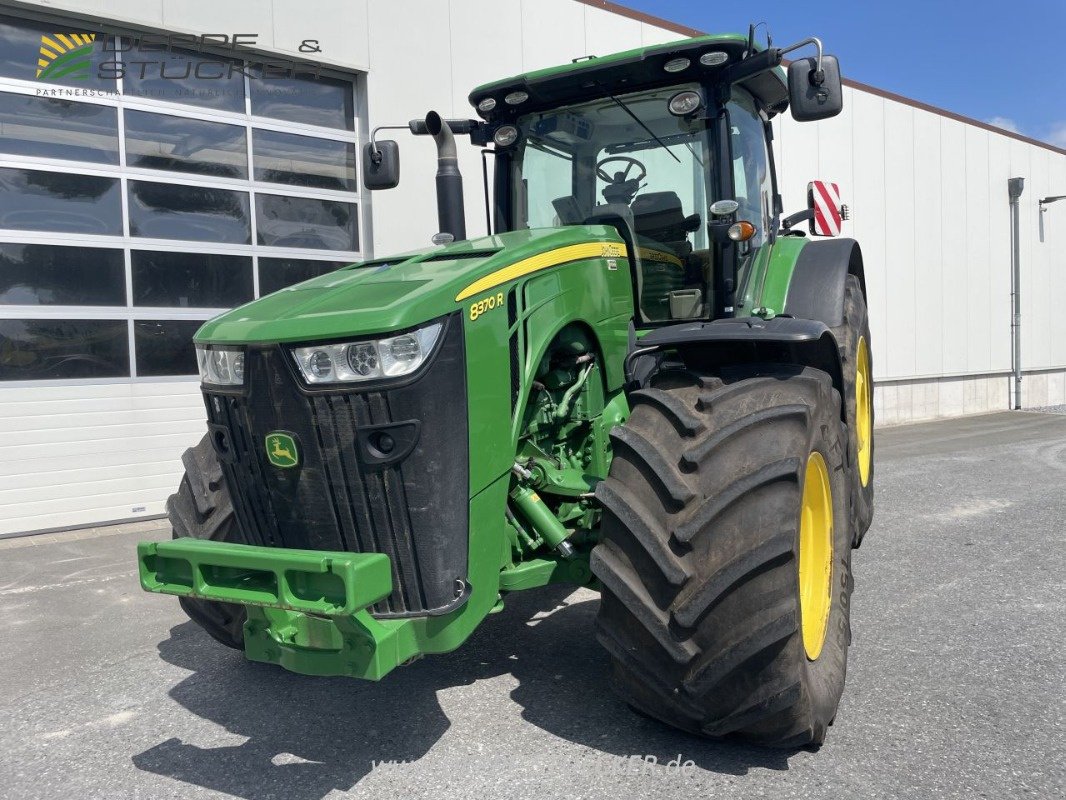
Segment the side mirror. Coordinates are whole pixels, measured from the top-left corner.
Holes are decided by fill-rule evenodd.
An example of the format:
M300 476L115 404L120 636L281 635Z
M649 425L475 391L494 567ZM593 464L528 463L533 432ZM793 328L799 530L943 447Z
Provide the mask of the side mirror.
M362 160L363 186L370 191L395 188L398 184L400 177L400 169L399 150L397 142L388 140L363 145Z
M825 55L821 57L821 71L818 70L818 58L812 57L797 59L789 64L788 75L789 103L793 118L800 122L821 120L835 116L841 112L843 104L842 87L838 61L835 56Z

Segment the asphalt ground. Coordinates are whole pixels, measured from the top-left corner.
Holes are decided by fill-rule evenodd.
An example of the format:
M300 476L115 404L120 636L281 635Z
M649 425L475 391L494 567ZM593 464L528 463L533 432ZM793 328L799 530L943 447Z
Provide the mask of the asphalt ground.
M591 634L597 596L586 590L547 589L515 596L459 650L399 669L378 685L346 679L313 679L246 662L186 621L174 599L141 593L134 572L134 541L144 533L0 541L0 798L271 798L305 800L345 796L366 798L891 797L1062 797L1064 793L1064 532L1066 473L1066 416L1018 412L879 430L875 526L854 559L853 638L845 698L821 751L780 752L696 739L634 714L608 691L606 658Z

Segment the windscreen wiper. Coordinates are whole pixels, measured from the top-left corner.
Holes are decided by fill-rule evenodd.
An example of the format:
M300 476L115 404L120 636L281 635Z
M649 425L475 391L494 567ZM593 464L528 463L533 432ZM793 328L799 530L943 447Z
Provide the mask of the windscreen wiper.
M624 103L616 97L612 95L607 96L615 103L651 136L676 162L681 163L680 159L676 156L664 142Z

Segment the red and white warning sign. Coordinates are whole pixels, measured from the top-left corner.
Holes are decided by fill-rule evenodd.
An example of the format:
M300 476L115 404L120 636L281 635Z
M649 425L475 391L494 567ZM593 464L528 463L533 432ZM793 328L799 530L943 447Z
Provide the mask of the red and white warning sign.
M812 235L821 236L840 236L842 219L847 218L842 204L838 184L822 181L813 181L808 184L808 207L814 210L814 215L810 225L810 231Z

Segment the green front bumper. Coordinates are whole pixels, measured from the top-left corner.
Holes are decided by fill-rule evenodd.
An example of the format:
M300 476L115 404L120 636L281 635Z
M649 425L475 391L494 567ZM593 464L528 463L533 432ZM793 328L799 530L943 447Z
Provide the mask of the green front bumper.
M366 609L392 593L391 565L387 555L280 549L182 538L166 542L143 542L138 545L139 582L146 591L244 605L249 613L244 629L245 653L250 660L272 663L301 674L350 676L377 680L400 664L420 654L419 619L374 619Z

